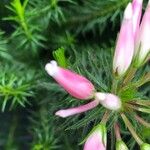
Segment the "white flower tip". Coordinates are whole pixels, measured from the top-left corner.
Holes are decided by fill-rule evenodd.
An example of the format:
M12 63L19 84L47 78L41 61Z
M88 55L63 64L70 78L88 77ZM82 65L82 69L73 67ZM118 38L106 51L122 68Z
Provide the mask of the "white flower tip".
M140 4L144 3L143 2L143 0L133 0Z
M98 92L95 94L95 98L100 101L104 101L106 98L106 94L104 93Z
M45 67L45 69L50 76L55 76L55 75L58 71L58 69L57 62L53 60L54 61L50 61L52 62L46 64Z
M148 1L148 5L150 6L150 0Z
M118 110L121 109L121 101L117 102L119 103L114 107L114 110Z
M111 109L113 110L117 110L121 109L121 99L120 101L119 97L117 101L113 103L112 101L112 104Z
M131 19L132 17L132 6L131 1L127 6L124 12L124 18L127 19Z
M143 2L143 0L137 0L138 2L138 3L142 4Z
M55 115L63 118L67 117L67 115L64 110L60 110L56 112Z
M112 94L107 94L106 99L106 100L101 102L102 105L107 108L111 110L116 110L114 111L121 109L121 104L122 106L121 101L119 97Z

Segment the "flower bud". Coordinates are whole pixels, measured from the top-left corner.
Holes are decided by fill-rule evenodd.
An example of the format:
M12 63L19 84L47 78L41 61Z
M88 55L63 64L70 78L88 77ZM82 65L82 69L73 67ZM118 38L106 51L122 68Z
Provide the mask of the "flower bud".
M118 38L116 46L116 48L113 61L113 70L116 75L120 76L124 74L126 72L130 65L131 64L134 52L134 41L133 28L132 7L131 3L129 3L125 10L120 32Z
M107 138L107 134L105 125L101 124L99 125L95 128L94 128L92 132L87 139L85 144L84 146L84 150L106 150L106 144Z
M133 28L134 38L136 39L137 38L137 34L139 30L141 16L142 14L142 6L143 0L133 0L132 4L133 12Z
M92 101L88 103L87 104L72 108L67 109L63 109L56 112L55 115L65 118L66 117L77 114L87 111L96 107L99 103L99 101L95 100L93 101Z
M150 49L150 0L149 0L148 5L144 14L141 24L139 31L139 32L136 44L135 55L135 66L139 67L144 63L147 58L148 53L149 55Z
M146 143L143 143L141 146L141 150L150 150L150 144Z
M93 97L94 91L95 90L93 85L89 80L84 77L77 74L67 69L64 69L58 66L57 65L56 61L51 61L50 63L46 64L45 69L48 73L51 76L56 80L58 84L64 88L68 93L76 98L81 99L88 99Z
M108 93L104 93L99 92L95 93L95 98L100 101L101 104L108 109L113 110L117 110L121 108L121 102L120 98L113 94Z
M117 140L116 145L116 150L128 150L128 148L125 143L121 140Z

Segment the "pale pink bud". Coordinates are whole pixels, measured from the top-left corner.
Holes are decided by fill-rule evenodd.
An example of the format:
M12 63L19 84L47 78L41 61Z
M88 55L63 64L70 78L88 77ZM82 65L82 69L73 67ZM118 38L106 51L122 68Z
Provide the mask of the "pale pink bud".
M57 65L56 61L51 61L50 63L46 64L45 69L48 73L51 76L57 81L59 85L63 87L69 94L79 99L88 99L93 97L94 91L95 90L93 85L89 80L84 77L77 74L67 69L64 69L58 66Z
M134 38L136 39L140 24L140 22L142 11L142 6L143 0L133 0L132 4L133 12L133 28Z
M99 126L94 129L86 141L85 145L84 146L84 150L106 150L106 146L107 136L106 129L105 125L101 124Z
M55 115L59 116L64 118L72 115L81 113L89 110L94 108L95 107L99 104L99 101L95 100L91 102L90 102L87 104L77 107L67 109L63 110L60 110L55 113Z
M136 44L136 53L135 51L136 59L136 65L139 66L143 64L147 56L150 51L150 0L149 0L148 5L147 7L141 23L140 30L139 28L138 40Z
M124 74L126 72L130 65L131 64L134 52L134 43L133 28L132 7L131 3L129 3L125 10L120 32L118 38L115 52L113 62L113 69L114 73L120 76Z
M95 98L100 101L101 105L102 105L106 108L112 110L117 110L121 108L121 101L119 97L113 94L108 93L104 93L98 92L95 94Z

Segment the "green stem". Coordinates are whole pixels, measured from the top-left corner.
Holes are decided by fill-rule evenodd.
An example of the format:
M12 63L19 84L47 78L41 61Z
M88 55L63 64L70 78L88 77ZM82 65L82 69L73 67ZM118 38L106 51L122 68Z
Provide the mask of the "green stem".
M137 68L135 68L131 67L128 72L123 82L123 86L128 84L134 77L135 74L137 70Z
M148 82L150 82L150 72L146 74L140 79L140 80L135 83L135 85L137 88Z
M130 101L129 104L135 105L139 105L146 106L146 107L150 106L150 100L132 100L134 101Z
M10 128L8 136L7 141L5 148L6 150L10 150L12 147L14 143L14 141L15 137L14 139L15 133L14 135L17 125L17 119L15 115L12 119L11 127Z
M111 150L114 150L114 142L115 144L114 135L114 130L111 130Z
M125 115L126 114L121 113L121 116L125 124L128 128L134 138L139 145L143 144L143 142L134 130L134 128L128 119Z
M148 73L146 74L137 81L135 82L131 82L123 86L123 87L119 90L124 91L132 87L134 88L138 88L146 83L150 82L150 73Z
M28 39L31 40L32 37L27 25L28 24L24 21L20 23Z
M112 93L116 94L117 92L118 87L119 79L114 77L112 84L112 90L111 88Z
M135 119L140 123L145 126L145 127L150 128L150 123L147 122L142 118L137 115L135 115Z
M150 109L148 108L144 108L138 107L134 105L128 104L126 104L127 106L131 108L140 112L146 113L150 114Z
M106 110L104 114L100 123L100 124L103 123L101 124L106 124L107 120L108 121L110 114L110 110Z

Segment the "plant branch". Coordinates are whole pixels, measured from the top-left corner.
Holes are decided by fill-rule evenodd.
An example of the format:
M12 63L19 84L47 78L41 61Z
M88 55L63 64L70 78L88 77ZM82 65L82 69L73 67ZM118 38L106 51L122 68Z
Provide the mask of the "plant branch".
M145 126L145 127L150 128L150 123L146 122L144 119L137 115L135 115L135 119L140 123Z
M127 83L131 83L129 82L133 79L135 74L137 70L137 68L135 68L131 67L128 72L123 82L123 86L129 84Z
M133 109L141 112L150 114L150 109L148 108L143 108L130 104L126 104L127 106Z
M100 123L106 124L107 120L108 121L110 113L110 110L106 110L104 114Z
M126 114L121 113L121 116L125 124L128 128L130 132L136 141L139 145L143 144L143 142L134 130L134 128L128 119L125 115Z
M111 7L103 9L102 11L101 9L98 11L96 11L91 14L80 17L76 17L72 18L66 22L65 21L65 25L70 24L74 25L86 22L86 21L91 20L95 18L96 18L100 17L105 16L110 13L112 14L112 12L123 6L129 2L129 0L123 0L125 1L121 1L116 4L117 5L112 5Z

